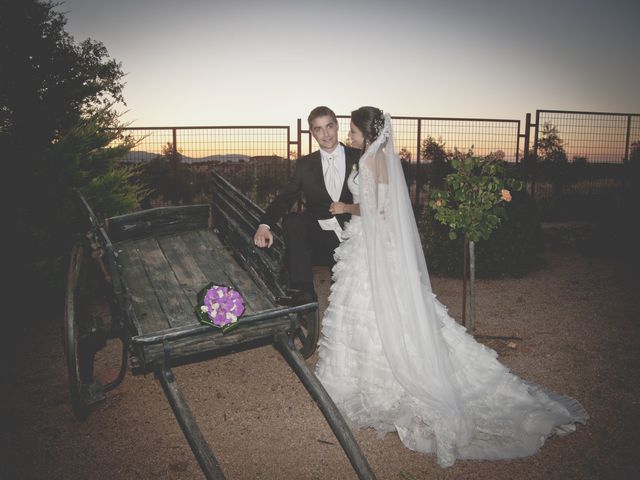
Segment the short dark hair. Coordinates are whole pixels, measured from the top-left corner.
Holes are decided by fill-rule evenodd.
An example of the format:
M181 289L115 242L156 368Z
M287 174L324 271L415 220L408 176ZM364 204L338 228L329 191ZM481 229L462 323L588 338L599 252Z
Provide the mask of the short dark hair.
M328 107L324 106L318 106L313 109L310 113L308 117L308 123L311 128L311 122L315 119L324 116L329 116L333 119L336 124L338 123L337 118L333 110Z

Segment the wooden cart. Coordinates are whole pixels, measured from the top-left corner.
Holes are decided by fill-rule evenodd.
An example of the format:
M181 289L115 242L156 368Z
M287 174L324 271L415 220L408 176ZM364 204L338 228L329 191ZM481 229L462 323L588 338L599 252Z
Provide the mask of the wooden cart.
M217 173L213 171L212 204L158 208L107 219L101 224L84 198L79 197L87 218L87 234L73 249L69 268L64 320L65 344L72 404L77 418L86 418L94 404L105 400L106 394L123 380L129 365L133 375L153 372L160 383L181 428L207 479L224 479L221 467L210 449L181 393L171 367L272 343L284 357L317 403L343 448L360 479L371 479L375 477L346 423L329 396L304 360L314 352L319 334L318 306L316 302L294 307L276 305L275 299L284 293L279 283L278 274L283 253L283 245L277 230L273 247L265 250L255 248L252 239L262 211ZM230 286L241 292L246 304L246 312L240 319L240 327L226 334L198 322L194 310L197 292L209 282ZM93 377L94 355L115 337L122 341L121 367L116 379L103 385ZM103 293L109 306L111 320L107 325L92 314L91 299L98 292Z

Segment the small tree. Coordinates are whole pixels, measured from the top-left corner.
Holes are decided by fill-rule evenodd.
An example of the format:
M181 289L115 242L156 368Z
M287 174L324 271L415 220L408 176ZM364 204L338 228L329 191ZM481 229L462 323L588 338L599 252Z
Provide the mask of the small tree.
M566 182L568 159L564 146L564 141L560 138L557 128L553 125L549 123L544 123L541 136L538 140L537 145L537 154L547 175L551 180L553 188L553 195L556 199L561 197L564 183Z
M409 185L411 184L411 173L410 169L411 163L411 156L412 158L411 152L407 149L403 147L398 153L406 183Z
M505 202L511 202L511 194L509 190L519 190L523 187L521 181L506 177L506 166L493 156L479 157L469 155L463 158L456 158L452 160L453 173L446 176L444 189L433 191L429 205L435 212L435 218L450 229L449 238L455 241L459 231L465 235L465 244L468 243L470 275L470 316L469 329L473 334L475 326L475 243L482 239L486 241L505 215ZM467 300L465 295L465 306Z
M437 140L430 136L422 142L422 157L429 165L429 170L431 174L429 180L433 186L441 186L444 180L444 178L450 171L450 157L445 148L445 142L440 138Z

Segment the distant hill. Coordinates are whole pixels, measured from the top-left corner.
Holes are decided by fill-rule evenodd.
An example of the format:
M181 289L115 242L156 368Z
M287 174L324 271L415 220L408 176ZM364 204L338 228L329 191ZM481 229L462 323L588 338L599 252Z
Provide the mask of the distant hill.
M217 155L211 155L206 157L196 158L182 155L182 163L233 163L250 162L251 157L241 154L219 154ZM142 163L150 161L158 157L160 155L144 151L131 151L125 158L125 162L138 163Z

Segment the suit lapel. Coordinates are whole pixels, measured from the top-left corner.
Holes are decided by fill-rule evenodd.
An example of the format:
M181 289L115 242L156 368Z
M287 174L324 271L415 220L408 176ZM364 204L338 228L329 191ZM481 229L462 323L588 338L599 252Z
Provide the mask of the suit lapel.
M357 150L343 146L345 154L345 175L341 195L342 199L348 190L348 178L354 166L357 162L359 157Z

